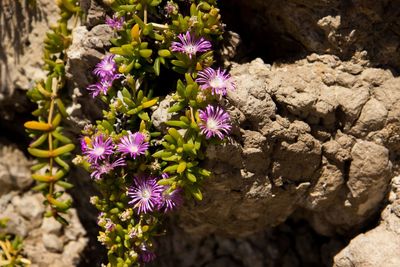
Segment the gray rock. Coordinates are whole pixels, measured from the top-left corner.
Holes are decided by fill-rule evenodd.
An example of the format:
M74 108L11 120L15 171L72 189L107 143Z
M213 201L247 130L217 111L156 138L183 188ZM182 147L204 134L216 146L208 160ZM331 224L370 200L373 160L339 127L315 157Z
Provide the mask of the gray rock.
M46 249L51 252L62 252L63 248L63 243L60 239L59 237L54 234L50 234L47 233L43 234L42 241Z
M400 206L399 177L392 178L392 188L390 202L391 202L384 210L381 215L382 221L376 228L359 235L352 240L348 246L347 246L334 257L334 267L345 267L358 266L373 267L377 266L394 267L400 265L400 258L398 254L400 247L400 219L393 210Z
M63 226L57 221L53 218L51 217L49 218L44 218L42 222L41 229L44 233L55 234L53 235L59 236L61 235Z
M31 164L25 157L21 151L11 146L7 146L0 144L0 196L12 190L24 190L32 184L32 180L30 177L30 172L29 165Z

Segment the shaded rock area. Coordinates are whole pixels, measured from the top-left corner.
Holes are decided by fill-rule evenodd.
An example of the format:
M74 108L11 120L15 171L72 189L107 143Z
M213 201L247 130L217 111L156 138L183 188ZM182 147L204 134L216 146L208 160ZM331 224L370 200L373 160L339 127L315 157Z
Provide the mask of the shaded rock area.
M390 66L399 70L400 64L400 58L396 55L400 54L400 24L398 18L400 17L399 0L351 0L347 1L339 0L254 0L250 1L233 0L229 1L221 1L222 16L229 29L239 33L243 40L242 51L238 58L246 60L260 56L269 61L280 59L290 59L303 56L313 52L323 54L327 53L337 55L343 60L348 60L358 51L365 51L374 66Z
M222 147L209 147L207 155L209 160L206 165L214 171L215 176L205 186L205 200L194 207L190 206L181 215L182 225L194 234L223 233L234 236L245 235L282 223L295 212L296 217L303 218L308 221L318 233L327 236L359 229L379 212L388 192L390 180L398 169L400 116L400 80L386 70L370 68L361 55L345 63L334 56L313 54L305 59L288 64L266 65L259 59L243 65L234 64L231 71L238 83L237 90L229 93L227 105L237 126L231 142Z
M224 103L235 122L232 139L223 146L208 148L206 165L215 174L204 186L204 199L201 203L187 202L182 211L167 222L168 234L159 240L159 257L152 266L269 266L273 267L320 266L399 266L399 224L398 220L400 133L400 78L395 77L399 69L400 1L286 0L282 1L264 0L240 1L220 1L224 21L228 30L233 30L223 49L224 59L237 83L237 90L230 93ZM5 145L0 145L0 217L12 217L7 230L25 237L25 252L36 266L100 266L105 254L96 237L96 211L89 205L89 196L95 191L87 174L74 170L72 174L75 189L71 191L77 209L71 211L71 227L63 228L51 219L43 219L42 196L28 191L32 184L29 174L30 161L22 153L28 141L22 126L33 108L23 94L35 81L43 77L41 53L44 34L57 15L55 1L37 0L37 7L28 7L24 1L1 1L0 6L0 139ZM110 29L103 24L106 10L100 1L80 0L88 15L86 24L73 30L73 43L68 52L67 76L70 99L67 111L71 116L66 130L75 135L87 121L101 115L96 102L83 90L92 81L91 70L109 47ZM154 124L161 128L171 101L167 96L153 116Z
M67 219L71 222L69 226L64 227L52 218L43 218L45 210L43 205L44 197L39 193L27 191L32 183L30 176L30 167L32 163L26 159L22 152L12 146L0 144L0 189L0 219L9 218L6 229L0 229L1 232L19 235L20 237L24 238L24 254L32 263L32 267L65 267L76 266L81 260L82 253L87 244L86 232L79 220L76 210L72 209Z
M400 266L400 259L398 252L400 249L400 175L392 179L391 190L389 197L390 204L386 206L381 215L381 221L377 227L365 233L356 236L350 243L350 244L334 257L334 267L341 267L360 266L369 267L380 266L391 267Z

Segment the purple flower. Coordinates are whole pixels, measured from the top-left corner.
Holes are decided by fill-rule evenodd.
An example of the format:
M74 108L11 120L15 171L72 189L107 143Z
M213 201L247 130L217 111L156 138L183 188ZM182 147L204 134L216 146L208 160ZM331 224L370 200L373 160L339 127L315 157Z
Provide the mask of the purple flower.
M117 66L114 60L115 55L109 55L105 57L98 63L92 73L96 75L104 81L105 80L110 80L106 78L114 77L116 73L117 67Z
M123 158L120 158L113 162L108 161L110 160L105 161L101 164L95 163L92 164L91 167L93 170L94 171L90 174L91 178L95 179L96 180L100 180L102 175L110 173L113 169L119 166L123 166L126 165L126 164Z
M215 70L209 67L204 70L199 72L196 81L200 84L200 88L203 90L211 89L212 94L226 95L227 90L235 90L235 85L229 73L226 73L226 70L222 70L219 68Z
M145 135L139 132L134 133L134 134L130 133L126 136L122 137L120 141L120 145L119 143L117 151L122 153L124 154L128 154L135 159L139 155L144 155L149 146L149 142L145 142Z
M85 139L86 137L84 136L79 139L81 148L81 150L83 153L87 150L88 146Z
M128 189L128 195L132 200L128 203L134 205L134 208L137 208L138 214L151 212L159 207L159 204L161 200L161 194L163 190L162 186L158 185L155 178L142 178L134 177L134 185Z
M210 42L206 40L202 37L199 39L197 38L188 31L184 34L179 34L178 37L180 41L181 42L172 42L171 49L172 51L177 52L185 53L186 54L191 58L197 54L199 52L205 52L210 50L212 46Z
M90 93L93 98L100 94L102 94L106 95L109 88L110 87L112 86L112 82L111 82L108 80L102 80L102 81L89 85L86 89L91 92Z
M169 191L170 186L164 186L163 188L164 190L161 195L161 198L160 209L164 210L164 212L167 212L171 211L182 204L183 202L182 193L182 189L178 188L172 191Z
M155 253L147 248L147 246L143 244L140 248L141 250L140 257L139 255L139 260L144 263L147 263L153 261L156 257Z
M123 25L125 20L124 17L119 17L114 14L112 18L111 18L107 16L105 21L107 25L111 27L112 29L117 30L117 31L122 29Z
M88 147L84 154L88 156L88 161L93 164L94 163L96 164L98 160L103 160L107 156L113 154L113 145L112 140L109 136L104 142L104 136L105 135L101 134L93 138L91 143L93 147Z
M205 135L207 139L217 135L220 139L224 139L224 135L227 135L231 129L230 121L230 117L227 112L225 112L222 108L218 107L211 106L213 105L208 105L205 110L199 110L199 116L202 122L200 125L201 133Z

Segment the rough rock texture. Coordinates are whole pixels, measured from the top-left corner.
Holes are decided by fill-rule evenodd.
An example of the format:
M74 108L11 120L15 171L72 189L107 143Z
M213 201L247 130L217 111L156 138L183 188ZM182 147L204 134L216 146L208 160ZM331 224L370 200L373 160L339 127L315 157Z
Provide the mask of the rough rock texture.
M168 228L168 233L165 237L160 237L158 247L159 254L155 262L149 266L174 267L172 266L187 267L199 266L210 267L288 267L313 266L332 266L332 260L334 255L344 246L345 242L342 238L321 238L304 222L288 221L274 228L243 238L228 238L217 235L195 237L189 233L175 227ZM168 224L173 226L176 222L171 220Z
M42 203L44 199L41 193L25 192L32 183L29 167L33 164L26 159L22 152L11 146L0 145L0 218L8 218L7 227L0 231L21 236L24 240L24 254L32 261L32 267L68 267L78 265L81 260L81 254L87 244L86 232L83 228L79 220L75 209L71 209L68 219L70 222L70 226L64 227L52 218L43 218L44 208Z
M352 240L349 245L334 257L334 267L350 267L354 266L373 267L378 266L393 267L400 266L400 257L398 252L400 251L400 175L392 179L392 189L389 198L390 203L383 211L381 215L381 222L377 227L365 233L359 235Z
M247 64L233 66L231 72L237 81L237 90L228 94L228 104L233 120L237 124L232 142L222 147L209 147L207 155L209 159L207 166L213 170L215 175L204 187L206 199L194 208L190 206L181 215L181 225L190 232L203 235L216 232L234 236L245 235L282 223L296 210L296 216L308 220L317 232L326 235L356 230L374 216L385 198L394 170L393 165L398 168L400 116L400 79L393 76L390 71L368 67L368 62L360 55L345 63L334 56L313 54L304 59L288 64L266 65L259 59Z
M40 79L45 77L45 73L39 69L42 65L44 33L48 30L50 25L56 22L57 7L54 1L42 0L37 0L37 6L28 5L26 1L12 1L6 0L0 2L0 97L0 101L7 96L11 96L15 89L28 89L33 81Z
M349 1L337 0L254 0L250 1L233 0L221 3L223 18L228 27L239 33L244 40L243 45L244 55L258 56L262 55L269 59L289 58L312 52L333 54L339 56L343 59L350 59L356 51L366 51L373 64L377 66L387 65L399 69L400 65L400 58L396 56L400 51L400 25L398 19L400 15L400 0L353 0Z

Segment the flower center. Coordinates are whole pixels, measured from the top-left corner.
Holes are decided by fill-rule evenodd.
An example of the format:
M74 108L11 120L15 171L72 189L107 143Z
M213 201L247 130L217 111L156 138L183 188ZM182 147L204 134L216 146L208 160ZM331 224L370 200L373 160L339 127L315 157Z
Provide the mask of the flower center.
M105 151L105 148L100 146L98 147L97 147L93 149L93 153L97 156L101 156Z
M211 79L210 83L211 87L216 88L220 88L224 87L224 81L221 77L217 76L215 77L212 79Z
M206 122L207 129L215 131L216 130L218 130L218 121L217 121L214 119L213 118L209 118L207 121L207 124Z
M196 46L193 45L193 44L189 44L185 46L185 52L188 54L192 54L192 55L196 54L197 50Z
M129 151L132 153L137 153L139 151L139 147L136 145L130 145L129 147Z
M104 65L104 70L107 71L112 71L114 67L114 64L110 63L108 63Z
M142 190L142 197L145 199L149 199L151 196L151 192L150 190L146 188L147 189Z

